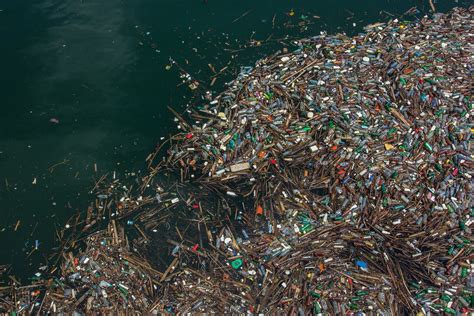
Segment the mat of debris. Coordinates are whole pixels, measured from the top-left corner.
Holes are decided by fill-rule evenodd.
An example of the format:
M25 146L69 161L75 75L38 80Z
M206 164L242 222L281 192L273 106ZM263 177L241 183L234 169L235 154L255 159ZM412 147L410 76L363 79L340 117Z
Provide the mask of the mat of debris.
M402 19L366 26L366 33L352 37L324 34L294 42L295 49L290 52L278 52L257 62L254 67L245 67L220 95L193 108L190 115L175 113L181 132L170 139L164 160L157 164L151 161L158 153L150 155L150 173L141 179L137 196L124 189L109 202L109 192L99 196L96 206L101 217L108 212L112 219L107 228L88 233L81 241L87 246L78 251L64 252L54 276L23 287L14 282L0 293L0 311L39 313L102 313L115 311L152 313L309 314L449 314L456 315L472 313L474 306L473 239L471 229L474 214L473 191L473 133L472 58L474 51L474 6L409 22ZM149 258L164 246L170 259L165 268L159 269ZM159 186L158 174L173 172L180 177L175 186ZM198 195L217 199L216 207L200 202ZM169 225L172 212L186 225ZM159 233L173 235L167 240L152 237ZM135 230L133 241L129 241L127 230ZM182 188L194 184L194 192ZM121 185L113 182L114 193ZM96 222L88 218L88 227Z

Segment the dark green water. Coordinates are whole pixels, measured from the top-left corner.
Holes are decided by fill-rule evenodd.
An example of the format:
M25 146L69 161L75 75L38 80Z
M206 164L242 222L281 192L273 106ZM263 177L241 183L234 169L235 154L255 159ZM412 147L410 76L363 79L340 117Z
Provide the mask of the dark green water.
M55 230L77 211L85 210L92 199L88 192L97 178L104 173L116 171L118 175L143 169L145 158L160 138L176 131L176 126L167 105L183 110L191 94L185 85L178 86L181 82L177 68L166 70L170 56L202 83L200 87L208 86L212 72L208 64L212 64L217 71L228 64L230 71L219 77L212 89L219 92L226 80L231 80L240 65L250 65L263 56L282 47L276 39L311 36L323 30L330 33L343 32L356 35L366 24L389 19L391 14L398 16L414 5L425 13L429 9L427 1L391 0L364 1L344 0L321 1L247 0L126 0L61 0L25 1L0 0L0 98L0 264L13 263L15 273L25 279L32 275L52 250ZM437 9L443 13L456 5L466 6L469 1L438 0ZM258 47L249 46L249 39L263 41L271 36L270 41ZM35 239L40 242L38 250L29 255L35 245ZM289 17L291 8L295 14ZM51 119L60 121L52 124ZM94 163L98 169L95 174Z

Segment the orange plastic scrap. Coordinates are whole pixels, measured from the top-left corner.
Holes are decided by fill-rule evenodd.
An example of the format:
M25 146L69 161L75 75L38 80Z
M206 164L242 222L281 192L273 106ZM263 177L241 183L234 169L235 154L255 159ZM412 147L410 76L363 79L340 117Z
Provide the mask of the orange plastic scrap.
M256 214L259 215L263 215L263 210L262 206L258 205L256 209Z
M35 297L33 296L37 296L41 294L41 291L40 290L36 290L32 292L31 295L31 296Z
M320 272L323 272L325 269L325 265L323 263L319 263L318 267L319 267Z
M409 67L407 69L406 67L403 71L404 74L409 74L413 72L413 69Z
M376 112L380 112L381 111L381 107L379 103L376 103L375 108Z
M263 151L261 151L258 153L258 157L261 159L263 159L266 155L267 154Z
M273 122L273 118L272 115L263 115L263 119L264 117L267 121L272 122Z

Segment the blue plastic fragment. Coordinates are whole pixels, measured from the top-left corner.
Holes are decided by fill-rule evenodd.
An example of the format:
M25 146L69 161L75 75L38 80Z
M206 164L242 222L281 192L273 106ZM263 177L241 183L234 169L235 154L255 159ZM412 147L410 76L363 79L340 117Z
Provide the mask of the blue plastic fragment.
M362 261L358 261L360 260L356 261L356 265L361 268L363 269L367 269L368 268L368 264L366 262Z

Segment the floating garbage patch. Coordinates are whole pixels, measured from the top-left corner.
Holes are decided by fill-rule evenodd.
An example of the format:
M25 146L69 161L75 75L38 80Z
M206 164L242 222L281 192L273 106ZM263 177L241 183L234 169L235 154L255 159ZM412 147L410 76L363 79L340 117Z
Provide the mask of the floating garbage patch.
M279 52L258 61L254 67L245 67L220 95L193 108L189 117L176 114L181 133L170 138L164 159L155 163L158 152L149 156L150 173L137 180L135 191L125 188L116 180L95 186L100 194L84 221L73 224L75 234L65 235L60 257L29 285L23 286L14 281L1 290L0 311L22 313L98 313L118 311L160 314L166 313L293 314L303 315L364 314L394 315L409 314L471 314L474 307L473 238L471 228L474 214L473 191L473 105L472 86L474 43L474 6L410 22L395 20L366 27L366 33L352 37L322 34L292 43L298 48L289 54ZM149 259L157 253L158 246L168 250L162 254L170 258L162 270ZM163 186L158 177L163 173L175 173L179 179L172 186ZM170 214L175 214L186 224L170 225ZM111 218L107 228L97 228L104 217ZM152 235L161 232L168 236L157 241ZM193 190L183 191L187 185L195 186ZM215 204L204 202L211 197Z

